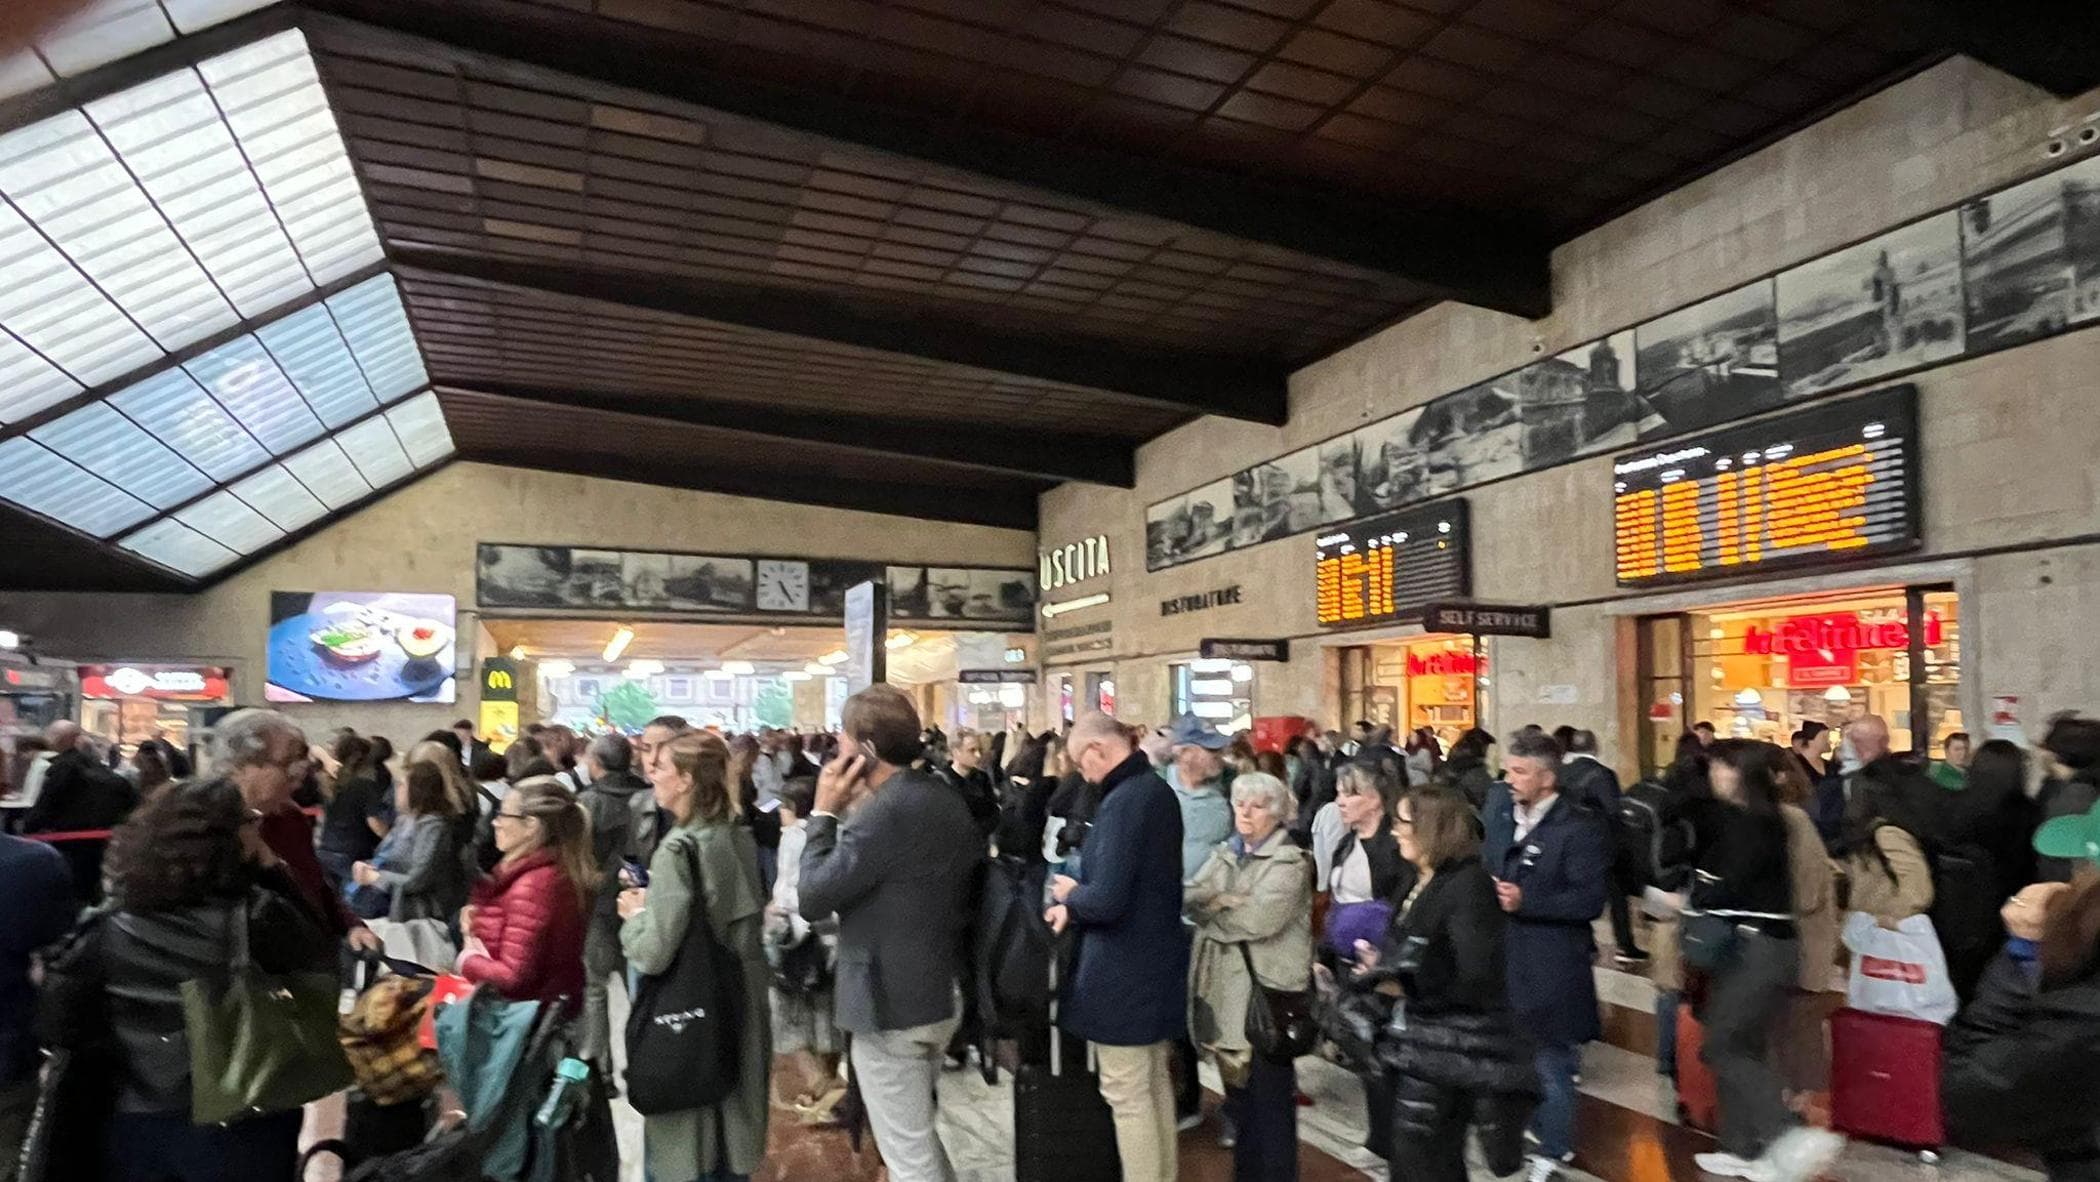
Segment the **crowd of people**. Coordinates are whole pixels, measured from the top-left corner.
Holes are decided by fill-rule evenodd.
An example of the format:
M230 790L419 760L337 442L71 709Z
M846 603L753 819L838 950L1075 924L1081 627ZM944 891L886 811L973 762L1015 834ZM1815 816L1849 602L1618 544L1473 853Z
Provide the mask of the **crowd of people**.
M464 722L407 747L344 730L315 746L285 714L244 709L219 722L206 775L160 743L142 745L129 775L114 773L70 723L50 728L27 837L0 837L0 1112L0 1179L10 1179L48 1054L99 1053L117 1065L106 1114L81 1160L124 1182L289 1176L298 1146L298 1109L193 1124L184 984L221 974L235 945L270 973L329 972L378 951L509 998L560 1006L607 1091L617 1087L611 989L635 996L697 962L724 1006L715 1075L691 1104L644 1108L647 1171L657 1179L739 1180L759 1169L776 1105L814 1124L864 1122L896 1182L954 1178L936 1119L941 1072L977 1059L1039 1064L1054 1045L1092 1076L1127 1182L1175 1179L1179 1136L1210 1120L1240 1179L1282 1182L1297 1176L1298 1058L1317 1048L1363 1076L1368 1146L1401 1178L1465 1179L1470 1134L1491 1172L1545 1182L1575 1158L1582 1047L1600 1036L1596 926L1606 916L1621 965L1654 963L1660 1072L1675 1074L1679 1022L1695 1021L1719 1095L1718 1148L1697 1161L1708 1174L1765 1181L1813 1178L1843 1144L1826 1130L1832 1065L1823 1020L1848 912L1893 931L1928 916L1961 1008L1948 1029L1945 1084L1958 1131L2001 1118L2064 1179L2100 1161L2100 1108L2068 1079L2100 1032L2100 722L2062 717L2050 726L2038 794L2022 747L1952 735L1939 762L1893 751L1881 718L1802 730L1788 749L1693 728L1660 778L1624 789L1589 731L1394 735L1365 723L1261 751L1190 716L1150 730L1089 713L1061 733L948 736L923 726L908 696L879 684L848 699L838 735L721 735L665 715L630 737L537 727L498 755ZM987 947L986 883L1003 873L1042 936ZM1055 1020L1008 998L1016 971L1059 981ZM37 842L37 831L114 828L108 843ZM1202 1111L1205 1063L1225 1093L1213 1114Z

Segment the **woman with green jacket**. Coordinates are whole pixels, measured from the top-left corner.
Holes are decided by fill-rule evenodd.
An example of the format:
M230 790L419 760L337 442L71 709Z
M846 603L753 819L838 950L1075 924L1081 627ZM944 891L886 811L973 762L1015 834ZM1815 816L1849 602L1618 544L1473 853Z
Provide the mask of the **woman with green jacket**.
M703 895L712 931L740 973L743 1002L738 1081L733 1092L717 1105L645 1117L644 1132L648 1172L658 1182L740 1182L758 1169L766 1147L770 1066L772 1059L768 989L770 978L761 943L764 898L757 873L756 847L749 828L737 823L740 805L728 782L728 748L717 736L693 732L673 740L649 771L656 802L669 814L674 826L658 845L650 862L648 888L626 890L620 895L621 944L631 966L643 976L668 972L687 938L695 893Z

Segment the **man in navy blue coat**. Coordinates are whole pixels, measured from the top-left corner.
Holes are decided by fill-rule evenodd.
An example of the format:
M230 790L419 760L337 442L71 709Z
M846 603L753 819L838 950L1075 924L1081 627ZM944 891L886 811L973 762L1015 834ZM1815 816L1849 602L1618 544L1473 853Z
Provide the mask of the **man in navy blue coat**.
M1053 905L1045 917L1055 930L1076 927L1079 943L1071 985L1061 1003L1060 1026L1092 1044L1099 1063L1100 1089L1114 1116L1124 1182L1172 1182L1177 1173L1176 1122L1169 1064L1173 1045L1186 1031L1188 948L1182 934L1181 813L1173 792L1120 724L1104 714L1090 713L1077 720L1067 746L1085 780L1100 785L1101 799L1087 835L1078 879L1060 875L1052 879Z
M1581 1045L1602 1036L1592 969L1595 953L1592 925L1605 908L1611 886L1612 854L1605 818L1589 802L1559 795L1557 777L1564 753L1548 734L1525 732L1512 739L1504 768L1509 792L1490 796L1482 861L1496 876L1501 906L1510 918L1506 938L1510 1003L1520 1026L1535 1040L1542 1101L1533 1118L1533 1131L1540 1145L1527 1182L1547 1182L1572 1155Z

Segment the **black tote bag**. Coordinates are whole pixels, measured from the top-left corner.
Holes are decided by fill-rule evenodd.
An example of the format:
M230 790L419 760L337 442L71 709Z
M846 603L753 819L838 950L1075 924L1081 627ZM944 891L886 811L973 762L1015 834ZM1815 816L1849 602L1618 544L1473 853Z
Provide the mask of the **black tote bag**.
M644 1116L715 1106L730 1095L737 1087L743 1011L742 971L735 957L717 938L709 920L705 887L696 849L691 852L694 890L686 935L671 966L662 974L641 977L627 1027L628 1052L627 1089L629 1103Z

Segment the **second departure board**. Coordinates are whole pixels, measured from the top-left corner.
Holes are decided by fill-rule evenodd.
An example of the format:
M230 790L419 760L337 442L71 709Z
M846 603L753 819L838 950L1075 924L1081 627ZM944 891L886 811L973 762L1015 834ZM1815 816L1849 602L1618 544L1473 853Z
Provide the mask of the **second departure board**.
M1464 499L1453 499L1339 525L1315 537L1317 621L1324 627L1366 626L1405 619L1431 601L1463 597L1471 591L1467 507Z
M1796 567L1914 548L1920 543L1916 387L1907 384L1618 457L1614 466L1616 580L1621 587L1640 587L1742 575L1757 570Z

